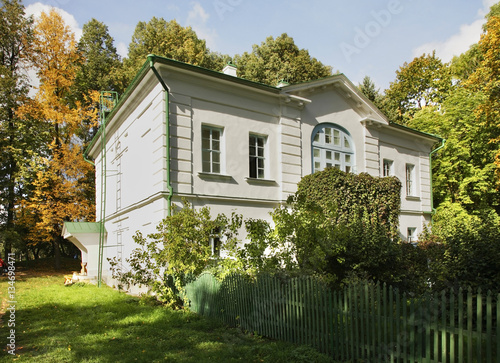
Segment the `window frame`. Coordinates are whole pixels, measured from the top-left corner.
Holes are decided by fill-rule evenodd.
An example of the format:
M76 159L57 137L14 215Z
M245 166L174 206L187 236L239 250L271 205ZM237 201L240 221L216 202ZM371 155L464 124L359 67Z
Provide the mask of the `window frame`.
M224 141L224 128L215 126L207 125L202 125L201 130L201 152L202 172L209 174L222 175L224 172L224 155L223 151ZM209 131L209 144L207 149L204 144L207 139L204 135L204 131ZM219 132L219 137L217 141L213 137L214 132ZM218 143L218 149L213 147L215 146L214 141ZM218 161L214 160L215 155L219 156L218 157ZM209 169L206 168L207 162L209 163ZM214 167L218 163L218 169ZM208 162L206 159L207 154L208 156Z
M216 258L220 257L221 253L221 240L220 236L217 236L215 235L210 237L210 254L212 258Z
M311 136L311 166L312 172L320 171L330 167L335 167L345 172L355 172L355 148L353 140L349 132L341 126L331 123L322 123L315 126Z
M254 133L250 133L249 136L249 172L249 179L261 179L263 180L267 178L267 142L268 138L266 135L262 135ZM256 150L252 156L252 147ZM263 141L262 142L262 146L259 146L259 140ZM259 149L263 150L262 151L261 155L259 155ZM252 167L255 161L255 171ZM263 164L259 166L259 160ZM254 139L253 146L252 143L252 137ZM255 174L253 176L252 173L254 170Z
M407 242L413 244L415 244L417 241L417 228L415 227L407 227Z
M415 165L410 163L406 163L405 166L405 176L406 196L409 197L415 197L416 195L416 186L415 169Z
M394 174L394 161L389 159L384 158L383 160L382 167L382 176L385 177L393 176ZM386 167L387 165L387 169Z

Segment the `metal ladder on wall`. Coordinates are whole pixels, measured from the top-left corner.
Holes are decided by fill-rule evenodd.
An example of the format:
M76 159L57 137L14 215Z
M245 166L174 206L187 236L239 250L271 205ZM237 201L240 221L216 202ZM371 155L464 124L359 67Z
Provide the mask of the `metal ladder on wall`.
M117 103L118 96L117 92L111 91L104 91L100 93L99 113L101 128L101 145L100 191L100 214L99 234L98 257L98 276L97 281L100 288L102 280L103 258L104 245L106 234L105 224L106 218L106 142L106 117L113 109Z

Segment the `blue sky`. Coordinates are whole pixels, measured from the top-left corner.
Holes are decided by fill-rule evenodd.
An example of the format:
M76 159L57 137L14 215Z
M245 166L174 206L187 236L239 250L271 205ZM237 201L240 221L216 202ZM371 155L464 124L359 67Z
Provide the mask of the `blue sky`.
M367 74L382 91L395 79L395 71L405 62L409 62L416 56L436 50L436 54L445 61L463 52L479 39L485 15L496 0L309 0L199 0L195 1L167 0L23 0L28 13L36 15L53 7L57 8L78 38L85 23L94 18L106 24L120 54L126 56L128 45L138 21L148 21L154 16L169 20L176 19L182 26L191 26L213 51L233 55L251 51L253 44L260 44L269 36L276 37L285 33L294 38L296 45L309 51L310 55L344 74L357 85Z

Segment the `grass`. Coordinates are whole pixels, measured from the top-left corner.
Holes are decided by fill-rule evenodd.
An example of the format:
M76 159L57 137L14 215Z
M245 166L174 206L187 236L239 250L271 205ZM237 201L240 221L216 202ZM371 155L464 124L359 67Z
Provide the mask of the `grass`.
M309 347L269 340L245 334L236 329L229 329L217 321L206 319L188 311L173 311L161 306L153 305L107 287L98 288L94 285L80 284L65 287L63 274L56 274L38 269L35 274L16 271L15 294L16 302L15 322L16 356L9 355L6 346L9 333L9 314L3 315L0 332L3 350L0 354L0 361L59 362L198 362L330 362L329 358ZM6 312L8 281L4 275L0 280L0 296L3 300L2 312Z

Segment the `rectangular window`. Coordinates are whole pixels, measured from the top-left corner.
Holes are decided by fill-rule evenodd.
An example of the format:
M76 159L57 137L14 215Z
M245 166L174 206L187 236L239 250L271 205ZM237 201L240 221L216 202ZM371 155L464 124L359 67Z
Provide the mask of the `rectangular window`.
M383 159L383 177L393 176L393 160Z
M213 232L212 236L210 237L210 241L211 255L214 257L220 257L220 249L221 245L220 234L220 229L216 228Z
M416 228L414 227L408 227L407 230L407 242L410 243L416 243L417 239L416 234Z
M221 174L221 147L222 129L206 126L202 126L202 171L206 173L210 173Z
M249 177L252 178L265 179L265 147L266 139L264 136L250 135L249 138Z
M406 195L409 196L414 196L415 194L415 182L414 169L414 165L410 164L406 164Z

